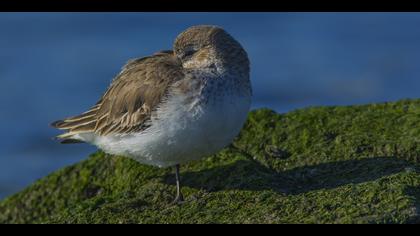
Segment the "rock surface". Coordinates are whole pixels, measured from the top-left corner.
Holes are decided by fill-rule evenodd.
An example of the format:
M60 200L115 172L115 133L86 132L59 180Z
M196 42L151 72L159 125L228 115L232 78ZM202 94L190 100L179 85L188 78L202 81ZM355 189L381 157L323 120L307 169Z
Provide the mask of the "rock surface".
M181 173L186 201L183 205L170 205L176 190L172 169L160 169L139 164L127 158L107 155L100 151L93 154L86 160L53 173L39 180L21 192L7 198L0 203L0 223L420 223L420 100L403 100L398 102L344 107L313 107L280 114L267 109L262 109L250 112L248 120L236 141L216 155L182 166Z

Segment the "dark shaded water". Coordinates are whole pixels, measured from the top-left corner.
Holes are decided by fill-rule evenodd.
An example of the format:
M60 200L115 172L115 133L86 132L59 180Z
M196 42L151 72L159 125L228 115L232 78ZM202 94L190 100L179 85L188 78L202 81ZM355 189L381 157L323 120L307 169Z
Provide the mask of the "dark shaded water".
M82 112L96 101L122 66L128 59L147 55L162 49L170 49L173 40L177 34L189 26L199 24L215 24L223 27L242 43L248 52L252 63L252 79L254 90L253 107L269 107L281 112L313 105L342 105L389 101L405 98L419 98L420 76L420 14L415 13L106 13L0 13L0 24L0 136L0 197L16 192L35 180L63 166L79 161L96 149L87 145L59 145L50 139L59 132L47 126L53 120Z

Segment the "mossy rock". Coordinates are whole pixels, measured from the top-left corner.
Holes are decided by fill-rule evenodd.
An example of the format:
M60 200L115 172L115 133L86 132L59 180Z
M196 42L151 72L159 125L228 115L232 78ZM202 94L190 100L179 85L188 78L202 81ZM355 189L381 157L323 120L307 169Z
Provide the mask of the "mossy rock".
M420 152L420 100L403 100L398 102L344 107L313 107L282 114L266 109L252 111L244 128L234 143L216 155L184 165L182 169L183 191L187 201L181 205L171 205L176 190L172 170L145 166L127 158L106 155L102 152L97 152L84 161L56 172L36 182L24 190L0 202L0 223L420 223L420 174L419 170Z

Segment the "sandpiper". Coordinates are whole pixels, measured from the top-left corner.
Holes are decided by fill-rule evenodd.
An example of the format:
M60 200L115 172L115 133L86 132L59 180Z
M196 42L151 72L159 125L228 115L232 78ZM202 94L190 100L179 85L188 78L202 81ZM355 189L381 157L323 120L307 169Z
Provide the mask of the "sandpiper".
M82 114L53 122L52 127L67 131L58 136L62 143L86 142L95 145L107 153L130 157L141 163L161 167L175 166L177 192L174 203L183 202L183 196L181 192L179 172L180 164L205 157L215 153L231 143L243 125L250 107L252 92L249 76L250 66L247 54L239 42L220 27L206 25L192 26L177 36L173 45L173 50L164 50L149 56L128 61L96 104Z

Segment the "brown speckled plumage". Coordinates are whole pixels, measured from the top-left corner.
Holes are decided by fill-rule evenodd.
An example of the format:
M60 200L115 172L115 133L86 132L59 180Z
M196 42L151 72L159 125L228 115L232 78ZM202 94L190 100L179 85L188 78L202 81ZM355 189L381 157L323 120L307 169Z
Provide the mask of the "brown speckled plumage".
M123 133L138 132L148 126L147 121L150 118L151 112L162 100L167 92L169 86L174 82L183 78L180 61L171 53L165 52L161 52L149 57L129 61L124 67L120 74L115 78L111 85L96 105L86 113L75 117L71 117L54 123L53 126L62 129L67 130L71 133L82 132L95 132L101 135L105 135L111 133Z

